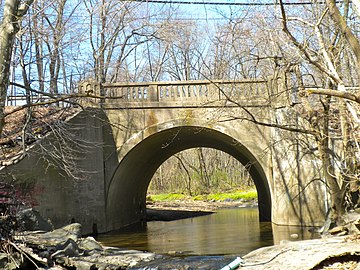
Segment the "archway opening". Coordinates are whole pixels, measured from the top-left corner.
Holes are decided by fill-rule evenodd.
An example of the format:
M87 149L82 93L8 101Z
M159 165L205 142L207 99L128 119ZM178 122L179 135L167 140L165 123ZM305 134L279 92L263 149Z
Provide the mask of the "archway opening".
M257 202L257 193L256 188L251 176L248 171L251 164L244 165L232 156L222 151L210 148L203 148L199 147L185 150L175 154L165 161L156 171L150 183L147 194L147 204L151 207L158 207L162 205L188 209L198 209L200 212L203 206L209 206L205 209L214 209L223 207L248 206L254 206Z
M108 183L108 189L106 199L106 210L108 230L116 229L139 221L145 218L146 208L146 198L148 187L155 172L168 158L184 150L194 148L202 147L216 149L224 152L232 156L247 168L255 184L258 195L258 205L260 221L271 221L271 198L269 185L264 171L260 163L250 151L239 141L235 140L232 136L228 135L223 132L213 129L195 126L180 126L166 129L155 133L144 139L129 151L120 163L110 183Z

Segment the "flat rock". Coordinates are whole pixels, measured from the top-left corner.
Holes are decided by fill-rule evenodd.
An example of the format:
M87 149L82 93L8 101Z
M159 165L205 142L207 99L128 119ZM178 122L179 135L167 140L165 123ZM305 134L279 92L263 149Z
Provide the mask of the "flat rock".
M136 270L196 270L217 270L221 269L225 266L232 262L236 256L197 256L175 257L170 257L164 256L153 261L145 263L141 263L129 269Z
M90 251L95 250L99 250L99 251L103 250L103 247L92 237L86 237L88 238L80 239L78 242L79 248L83 250Z
M61 244L65 242L69 239L76 241L81 237L81 224L77 223L72 224L68 225L50 232L42 233L44 232L24 232L21 236L25 242L38 245L51 246L55 246Z
M92 266L96 269L107 269L111 270L120 269L120 267L132 267L136 265L141 262L146 262L154 260L158 255L151 253L133 250L122 250L115 248L107 248L102 251L97 252L89 256L83 256L68 258L68 263L67 261L66 266L72 266L76 267L83 266Z
M56 258L62 256L70 257L74 257L79 256L79 248L76 242L73 240L69 238L64 244L60 244L56 246L57 251L56 252L52 254L52 258Z
M245 256L243 258L245 262L241 268L248 270L252 269L256 270L263 269L269 270L288 269L297 270L312 269L323 261L330 257L336 257L346 255L353 255L360 254L360 247L359 242L355 241L348 242L346 237L332 237L330 238L293 242L289 241L275 246L261 248L249 253Z
M345 231L346 233L347 229L344 227L346 226L337 226L333 228L328 231L328 233L332 234L333 235L341 233Z

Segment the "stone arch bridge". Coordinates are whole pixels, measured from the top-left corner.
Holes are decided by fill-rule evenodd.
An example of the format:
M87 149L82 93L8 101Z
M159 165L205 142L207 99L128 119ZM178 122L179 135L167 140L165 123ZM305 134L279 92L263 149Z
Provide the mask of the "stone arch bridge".
M73 182L60 166L49 166L49 158L44 158L44 151L40 151L38 146L33 147L23 161L6 169L7 173L21 186L26 186L36 209L44 216L50 218L56 226L61 226L73 220L82 223L84 232L90 232L95 229L100 232L109 231L144 220L147 188L154 173L163 162L176 153L193 147L207 147L224 151L240 161L249 171L255 183L258 193L260 219L282 225L318 225L323 222L326 210L325 187L312 179L319 178L319 170L316 162L306 157L299 159L301 150L293 141L297 134L286 133L286 139L282 139L283 134L278 129L255 124L250 119L261 122L276 121L280 123L297 121L286 108L293 100L279 80L243 80L241 81L202 81L98 84L88 81L79 86L79 92L103 98L86 98L81 101L85 109L69 120L67 130L86 143L82 150L69 153L85 179ZM41 148L55 151L51 142L57 141L53 134L43 140ZM75 142L73 149L79 147Z

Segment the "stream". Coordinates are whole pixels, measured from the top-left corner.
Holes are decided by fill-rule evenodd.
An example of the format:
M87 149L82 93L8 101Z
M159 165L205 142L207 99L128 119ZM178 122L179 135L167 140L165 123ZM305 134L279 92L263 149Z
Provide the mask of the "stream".
M100 235L97 240L104 245L152 252L160 254L181 255L226 255L235 254L244 255L258 248L272 245L282 240L298 240L315 238L314 236L306 230L298 227L275 226L269 222L259 222L257 206L247 208L231 208L218 210L215 214L171 221L153 221L140 225L129 228Z

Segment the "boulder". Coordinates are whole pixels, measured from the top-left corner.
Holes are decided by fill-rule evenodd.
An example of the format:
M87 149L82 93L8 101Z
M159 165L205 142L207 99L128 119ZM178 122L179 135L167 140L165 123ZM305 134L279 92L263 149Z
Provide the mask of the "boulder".
M92 237L86 237L88 238L78 240L78 244L80 249L86 251L94 251L92 250L102 251L103 249L103 247Z
M345 226L338 226L336 227L335 227L329 230L328 233L332 234L330 235L334 235L341 236L347 234L348 230Z
M38 211L35 210L31 208L27 208L27 209L20 210L17 214L17 220L20 232L21 231L39 231L37 230L44 231L49 231L53 230L53 227L51 223L43 218Z
M73 223L73 224L68 225L50 232L42 233L36 232L32 232L23 235L24 240L28 243L34 244L36 245L51 246L57 246L57 245L65 243L68 239L71 239L76 242L81 236L81 224L77 223Z
M66 256L67 257L75 257L79 256L79 248L77 244L73 239L69 238L66 242L62 244L58 244L56 247L57 252L56 250L51 256L53 258L57 258Z

